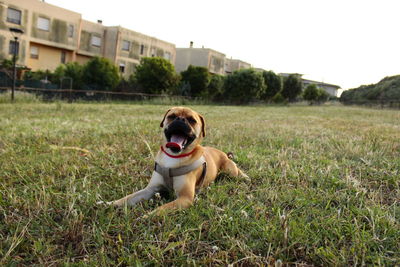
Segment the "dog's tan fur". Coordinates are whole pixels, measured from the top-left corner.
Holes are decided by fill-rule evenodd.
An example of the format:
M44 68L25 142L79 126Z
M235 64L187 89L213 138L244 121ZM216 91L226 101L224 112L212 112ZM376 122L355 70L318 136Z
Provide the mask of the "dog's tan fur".
M189 165L198 159L203 155L207 163L207 171L204 180L200 181L201 175L203 168L200 167L184 175L180 176L174 177L174 181L173 188L177 196L177 199L159 207L156 212L173 209L182 208L187 208L193 204L196 189L208 186L216 177L219 171L223 171L235 177L240 176L247 177L225 153L217 149L210 147L204 147L200 145L202 140L205 136L205 122L203 117L195 111L185 107L175 107L170 109L166 112L160 125L164 131L176 116L185 120L186 124L190 126L192 132L196 137L193 142L182 150L179 154L185 154L194 151L189 156L180 158L171 158L159 149L155 159L158 163L168 168L175 168ZM161 175L154 171L149 183L143 190L141 190L115 201L111 203L116 206L129 205L133 205L140 201L149 199L157 192L164 188L166 185ZM167 139L163 133L163 147L167 152L172 153L166 147Z

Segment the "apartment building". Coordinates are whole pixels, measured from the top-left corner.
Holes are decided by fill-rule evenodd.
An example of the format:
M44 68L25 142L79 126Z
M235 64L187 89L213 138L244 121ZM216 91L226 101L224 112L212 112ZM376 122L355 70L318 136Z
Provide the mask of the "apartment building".
M176 49L174 44L163 41L119 26L114 27L107 27L106 32L106 37L107 41L105 49L104 56L112 60L119 68L121 73L128 74L134 72L142 57L161 57L167 59L173 64L175 63L176 53Z
M237 70L251 68L251 64L238 59L230 59L226 58L225 61L225 72L226 74L230 74Z
M178 73L187 69L189 65L206 67L210 73L224 75L225 73L224 67L225 65L225 54L208 48L193 48L191 43L191 47L187 48L176 48L176 59L175 68Z
M0 60L12 57L12 52L15 46L14 37L8 28L18 28L24 32L19 38L18 59L17 64L35 70L54 70L59 64L75 61L83 64L95 56L100 56L108 58L118 66L122 74L128 76L133 72L141 57L154 56L164 57L174 64L176 54L175 45L161 40L120 27L106 27L99 21L95 23L83 19L81 14L36 0L0 0Z

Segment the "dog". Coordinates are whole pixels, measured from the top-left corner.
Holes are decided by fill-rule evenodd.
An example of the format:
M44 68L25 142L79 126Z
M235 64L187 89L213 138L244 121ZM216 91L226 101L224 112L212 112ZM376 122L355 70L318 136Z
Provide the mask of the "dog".
M188 208L193 204L196 191L209 185L214 181L220 171L227 172L230 176L249 178L246 174L240 170L227 154L215 148L201 146L201 142L206 135L206 125L203 116L189 108L185 107L173 107L166 112L160 124L163 129L163 142L155 158L155 167L148 185L143 189L118 200L110 203L115 206L132 206L141 201L150 199L158 192L166 189L175 192L177 198L173 201L165 204L157 208L154 212L158 213L165 210L170 210Z

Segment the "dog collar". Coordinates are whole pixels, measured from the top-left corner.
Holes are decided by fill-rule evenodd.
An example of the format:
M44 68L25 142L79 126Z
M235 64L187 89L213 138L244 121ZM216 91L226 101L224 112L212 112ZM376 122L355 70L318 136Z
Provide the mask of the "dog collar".
M168 156L172 158L180 158L188 156L192 154L194 154L192 153L196 150L194 149L190 152L185 154L177 155L172 155L165 151L163 147L164 146L161 146L161 150Z

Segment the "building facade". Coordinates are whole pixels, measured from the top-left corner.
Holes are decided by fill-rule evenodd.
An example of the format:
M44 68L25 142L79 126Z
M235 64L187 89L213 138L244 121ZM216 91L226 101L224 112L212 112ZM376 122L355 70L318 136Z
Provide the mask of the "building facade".
M251 68L251 64L237 59L230 59L226 58L225 61L225 72L226 74L230 74L234 72L235 71L243 69Z
M14 38L9 28L19 28L24 32L19 38L18 59L17 64L28 68L34 71L41 70L53 70L61 64L75 61L84 64L94 56L106 57L116 64L123 75L128 76L133 73L141 57L152 56L164 57L174 64L176 56L175 45L161 40L120 27L106 27L100 21L96 23L82 19L81 14L36 0L0 0L0 59L11 59L14 46Z
M195 48L192 47L188 48L176 48L176 55L175 68L177 72L181 72L187 69L189 65L205 67L209 70L210 73L224 75L225 73L225 54L208 48Z

